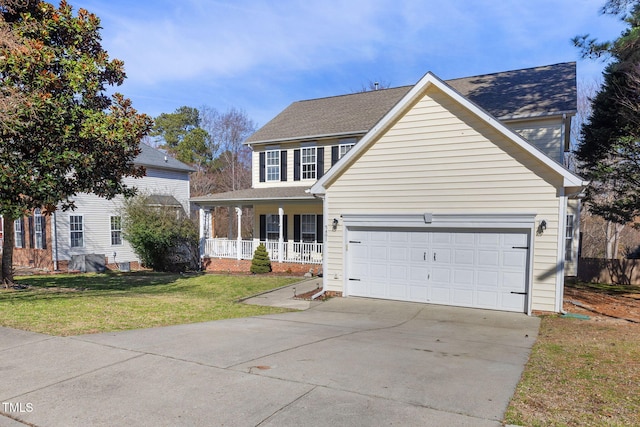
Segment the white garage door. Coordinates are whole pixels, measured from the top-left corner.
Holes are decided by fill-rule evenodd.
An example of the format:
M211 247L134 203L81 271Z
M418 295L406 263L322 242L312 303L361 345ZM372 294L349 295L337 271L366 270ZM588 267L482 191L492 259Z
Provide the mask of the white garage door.
M527 265L529 240L526 232L426 231L357 230L349 229L348 234L348 244L347 251L348 295L491 309L521 312L526 312L527 296Z

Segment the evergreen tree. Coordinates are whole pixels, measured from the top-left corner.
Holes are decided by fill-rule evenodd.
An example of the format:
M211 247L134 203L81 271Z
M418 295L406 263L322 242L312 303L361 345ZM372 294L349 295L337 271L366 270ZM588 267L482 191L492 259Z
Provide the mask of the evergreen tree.
M261 274L268 273L272 271L271 262L267 251L265 245L261 243L259 244L254 253L251 266L250 271L255 274Z
M611 63L605 68L603 85L592 101L592 112L587 122L583 125L576 155L581 167L581 173L592 182L587 190L586 201L592 213L603 216L607 220L625 224L640 214L640 146L638 142L640 137L640 111L637 100L640 92L640 1L609 0L602 9L602 13L619 15L629 26L616 41L600 42L585 35L574 39L575 45L581 49L584 57L598 58L611 57Z

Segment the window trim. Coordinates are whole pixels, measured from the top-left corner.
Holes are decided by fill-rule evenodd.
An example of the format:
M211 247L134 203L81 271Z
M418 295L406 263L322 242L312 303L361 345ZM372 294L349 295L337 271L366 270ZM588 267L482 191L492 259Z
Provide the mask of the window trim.
M316 146L311 147L301 147L300 155L301 175L301 180L313 180L317 179L318 161L318 151ZM308 159L305 162L305 156ZM314 153L311 155L307 153ZM313 160L309 160L310 157Z
M265 182L276 182L281 180L281 150L278 149L274 150L265 150ZM270 164L270 159L271 161L275 160L276 162L274 164ZM277 177L274 176L277 170Z
M112 215L109 217L110 229L110 238L111 246L123 246L122 229L122 217L118 215ZM114 219L118 218L118 228L114 228ZM117 236L118 243L114 243L114 237ZM113 235L116 233L118 234Z
M300 241L306 243L313 243L317 242L317 214L300 214ZM311 230L313 231L305 231L305 225L308 226L312 225ZM305 235L311 236L309 235L313 234L313 239L305 239ZM310 220L308 219L312 218L312 223L307 221L305 224L305 219Z
M15 220L14 221L14 247L20 249L24 248L24 224L23 219L17 219Z
M279 217L281 217L277 214L266 214L265 227L265 241L279 241L280 230ZM270 235L274 235L275 233L275 238L270 238ZM275 227L275 232L269 227Z
M34 211L33 219L34 233L34 249L44 249L44 234L45 230L43 228L44 223L42 214L41 209L37 208Z
M566 214L565 233L565 248L564 261L569 262L574 261L573 253L574 227L574 214Z
M355 141L350 143L343 143L338 145L338 160L345 156L355 145ZM348 147L348 149L346 149L343 153L343 149L345 148Z
M70 248L85 248L85 241L84 237L85 231L85 223L83 214L76 214L74 215L69 215L69 239ZM81 230L73 230L73 218L80 218L80 222ZM78 234L81 238L81 245L74 245L74 233Z

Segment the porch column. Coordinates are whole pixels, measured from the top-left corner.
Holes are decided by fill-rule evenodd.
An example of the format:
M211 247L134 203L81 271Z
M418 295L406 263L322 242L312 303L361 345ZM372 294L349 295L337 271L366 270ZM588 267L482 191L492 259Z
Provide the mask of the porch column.
M210 233L209 222L210 214L210 210L201 208L199 210L199 226L200 248L200 255L202 258L205 254L206 239L209 237Z
M241 226L242 208L240 207L236 207L235 209L237 217L237 260L241 260L242 258L242 245Z
M283 237L284 232L283 231L284 213L284 209L280 206L278 210L279 216L279 230L278 253L278 262L282 263L283 261L284 240Z

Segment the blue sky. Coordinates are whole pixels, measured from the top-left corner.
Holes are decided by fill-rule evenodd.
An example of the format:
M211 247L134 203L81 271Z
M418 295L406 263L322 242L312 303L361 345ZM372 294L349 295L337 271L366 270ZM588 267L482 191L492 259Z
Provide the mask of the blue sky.
M579 84L599 79L604 63L580 59L570 40L575 35L588 33L602 40L615 39L625 27L616 17L599 15L604 0L307 0L170 0L69 0L76 10L81 6L101 17L103 45L112 57L124 60L128 79L118 90L131 99L135 108L154 117L184 105L195 107L208 106L223 111L231 107L242 109L261 127L293 101L354 92L370 81L377 80L395 86L414 84L430 70L442 79L448 79L577 60Z

